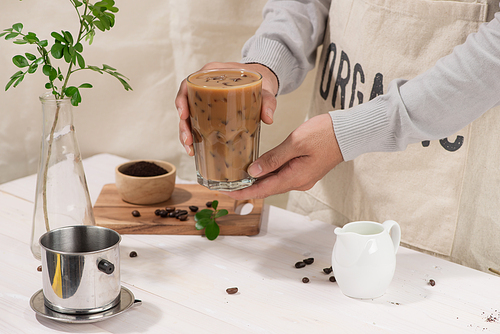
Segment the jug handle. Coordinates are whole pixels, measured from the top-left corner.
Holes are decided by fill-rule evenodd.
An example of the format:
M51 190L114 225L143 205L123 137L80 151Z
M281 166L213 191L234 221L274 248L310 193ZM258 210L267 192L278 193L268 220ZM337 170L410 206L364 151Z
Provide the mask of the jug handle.
M397 253L397 251L399 247L401 236L401 230L399 224L395 221L391 220L387 220L382 224L387 232L388 232L393 242L394 248L394 253Z

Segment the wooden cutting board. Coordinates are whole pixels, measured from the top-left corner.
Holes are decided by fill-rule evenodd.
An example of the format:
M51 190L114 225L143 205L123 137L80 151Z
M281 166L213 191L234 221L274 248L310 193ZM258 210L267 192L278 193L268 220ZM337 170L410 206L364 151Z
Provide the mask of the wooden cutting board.
M103 188L94 206L94 213L96 225L112 229L121 234L156 234L187 235L202 235L203 231L195 229L194 213L189 210L188 206L198 206L200 210L207 208L205 203L215 200L219 201L218 209L227 209L230 214L216 219L220 229L220 235L257 235L260 230L263 200L237 201L216 191L212 191L198 184L176 184L174 192L168 201L152 205L138 205L124 202L119 195L115 184L107 184ZM184 221L174 218L162 218L154 214L156 209L163 209L167 207L188 210L189 214L188 220ZM248 203L252 204L253 208L250 213L242 215L237 213L239 207ZM135 218L132 214L132 210L138 210L141 216Z

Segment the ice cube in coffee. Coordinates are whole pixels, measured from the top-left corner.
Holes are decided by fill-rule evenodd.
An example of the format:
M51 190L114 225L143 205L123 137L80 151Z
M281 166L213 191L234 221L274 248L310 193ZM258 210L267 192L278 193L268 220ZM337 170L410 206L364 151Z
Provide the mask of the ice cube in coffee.
M244 188L252 184L254 179L248 175L247 168L258 156L259 146L262 94L262 76L258 73L244 70L228 69L217 69L197 72L189 76L187 80L191 127L193 136L196 168L199 183L213 190L225 190L230 191Z

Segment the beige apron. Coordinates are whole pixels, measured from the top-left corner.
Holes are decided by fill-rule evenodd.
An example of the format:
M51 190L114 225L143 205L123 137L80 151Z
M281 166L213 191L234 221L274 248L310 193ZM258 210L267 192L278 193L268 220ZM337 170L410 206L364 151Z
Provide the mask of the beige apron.
M456 134L441 140L411 144L404 152L388 153L370 153L338 165L308 192L291 192L288 209L340 226L353 220L372 220L382 222L387 219L394 219L402 226L402 244L439 255L485 271L490 267L500 269L500 148L500 112L488 113ZM477 31L481 23L491 20L498 9L499 1L360 0L332 0L329 22L319 63L310 116L336 109L344 109L367 101L385 92L390 81L397 78L409 79L432 67L438 59L450 53L455 45L463 44L468 34Z

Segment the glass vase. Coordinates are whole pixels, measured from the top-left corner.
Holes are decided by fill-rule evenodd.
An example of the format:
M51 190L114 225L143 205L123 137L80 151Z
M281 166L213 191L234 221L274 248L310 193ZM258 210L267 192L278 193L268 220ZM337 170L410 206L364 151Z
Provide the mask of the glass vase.
M49 92L40 97L43 114L43 129L37 178L36 192L31 239L31 250L35 258L40 259L40 249L39 238L46 232L60 227L74 225L95 225L94 215L85 177L81 156L73 123L72 105L69 98L57 99Z

